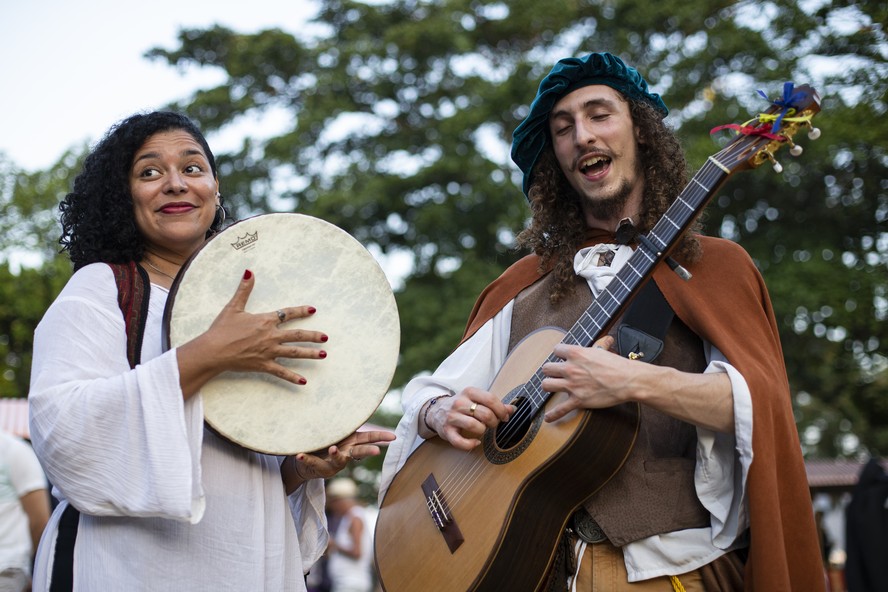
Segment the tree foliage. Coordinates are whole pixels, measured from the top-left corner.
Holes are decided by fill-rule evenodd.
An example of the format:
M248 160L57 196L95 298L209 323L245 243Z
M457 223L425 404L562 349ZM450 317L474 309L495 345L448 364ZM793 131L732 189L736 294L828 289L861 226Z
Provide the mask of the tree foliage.
M397 0L385 2L322 0L311 26L300 32L275 29L246 34L221 27L180 31L177 48L154 48L148 57L177 66L221 69L229 80L172 105L196 118L207 132L222 132L249 118L273 117L286 122L273 137L247 137L238 150L218 155L223 191L238 217L269 211L296 211L329 220L385 256L410 260L397 293L402 325L402 356L394 386L434 367L456 344L477 292L519 256L512 243L528 214L517 170L507 156L512 131L525 114L539 82L558 57L609 50L636 65L671 108L669 122L680 132L691 166L698 166L719 147L708 132L719 124L744 121L768 106L756 90L776 98L787 80L815 85L823 96L822 112L814 122L824 131L819 143L797 138L806 151L795 163L783 151L784 174L776 175L765 167L734 177L719 192L705 214L706 232L739 241L757 261L769 286L779 322L800 431L809 456L888 452L886 387L888 291L888 194L885 147L886 51L884 5L830 0L751 2L668 0L654 3L637 0Z
M58 255L59 246L57 240L59 233L56 206L67 191L79 162L73 153L64 154L50 170L30 173L19 170L14 164L0 157L0 255L0 355L0 397L22 397L28 393L34 329L71 274L68 262ZM27 252L31 259L40 258L44 263L37 269L13 264L12 259Z

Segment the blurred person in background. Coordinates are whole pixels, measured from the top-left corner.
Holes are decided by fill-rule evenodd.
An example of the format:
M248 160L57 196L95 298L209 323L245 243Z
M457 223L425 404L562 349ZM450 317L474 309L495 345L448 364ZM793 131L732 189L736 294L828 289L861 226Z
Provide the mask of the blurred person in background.
M31 589L31 572L34 554L50 514L50 502L46 478L35 454L27 442L0 429L0 592L23 592Z
M332 592L371 592L373 588L372 557L372 525L368 523L368 513L358 498L358 486L352 479L341 477L332 480L327 486L327 505L331 515L331 538L328 548L327 568Z

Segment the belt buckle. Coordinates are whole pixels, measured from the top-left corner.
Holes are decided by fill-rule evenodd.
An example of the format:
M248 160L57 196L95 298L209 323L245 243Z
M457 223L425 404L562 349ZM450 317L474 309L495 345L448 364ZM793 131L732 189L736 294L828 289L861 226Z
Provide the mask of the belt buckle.
M575 531L580 538L587 543L593 544L608 541L607 537L597 522L593 518L585 508L582 508L574 513L572 522Z

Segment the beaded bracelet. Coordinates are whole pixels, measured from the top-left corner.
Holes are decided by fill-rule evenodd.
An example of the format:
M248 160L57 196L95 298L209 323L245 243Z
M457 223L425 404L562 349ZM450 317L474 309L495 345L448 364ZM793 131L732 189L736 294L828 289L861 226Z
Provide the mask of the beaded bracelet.
M435 397L430 400L424 411L423 416L423 422L427 429L434 434L437 434L437 431L432 428L428 423L427 419L430 409L436 404L439 399L453 396L453 393L447 393Z

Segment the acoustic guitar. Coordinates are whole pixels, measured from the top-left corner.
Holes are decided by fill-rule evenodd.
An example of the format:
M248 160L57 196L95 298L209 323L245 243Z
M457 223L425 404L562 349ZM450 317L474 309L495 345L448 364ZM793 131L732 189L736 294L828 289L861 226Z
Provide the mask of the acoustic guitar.
M453 448L439 437L420 444L395 476L382 501L375 533L375 560L380 583L386 592L443 592L539 590L554 559L560 537L572 514L620 469L632 447L638 428L638 404L621 405L607 409L575 411L552 423L542 421L546 410L565 398L565 394L542 391L542 365L557 360L551 352L557 343L588 346L605 334L719 188L734 172L759 166L768 160L780 171L773 154L786 143L795 156L802 151L791 139L801 126L807 127L812 140L820 134L809 122L819 110L820 97L809 85L795 88L787 82L783 97L746 126L732 126L741 133L723 149L709 158L649 233L639 238L639 246L619 272L567 333L548 327L526 337L508 357L489 390L518 409L509 421L484 434L481 445L468 452Z

